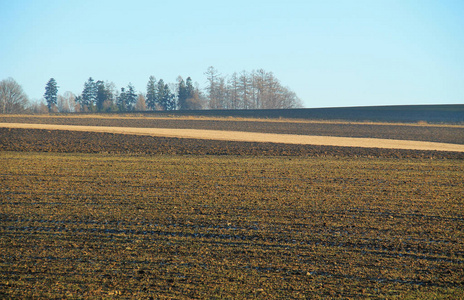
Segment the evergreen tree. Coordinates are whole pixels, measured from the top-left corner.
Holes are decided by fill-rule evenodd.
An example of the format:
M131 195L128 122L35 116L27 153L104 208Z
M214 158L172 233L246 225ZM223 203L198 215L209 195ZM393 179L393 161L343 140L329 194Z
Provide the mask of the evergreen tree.
M127 95L125 90L126 89L122 87L119 96L117 98L117 105L119 109L119 111L125 111L126 109Z
M168 85L164 83L164 82L161 78L158 82L158 88L157 92L158 98L158 103L157 103L162 110L173 110L176 108L175 101L175 96L171 91Z
M171 91L168 85L166 83L165 88L165 92L164 96L162 100L163 105L166 111L167 110L175 110L176 108L175 94L171 92Z
M156 109L157 97L157 91L155 86L156 82L156 80L154 76L150 76L149 79L147 86L146 103L147 107L152 110L154 110Z
M45 90L44 98L45 98L49 112L51 112L53 107L57 105L57 97L58 87L55 79L51 78L46 85Z
M190 110L190 109L194 109L195 87L194 89L193 83L191 77L188 77L186 80L186 105L185 109Z
M157 96L156 103L159 109L165 110L164 106L162 104L163 101L162 100L164 96L165 90L165 84L163 80L164 79L160 79L157 84L157 90L156 92Z
M79 95L75 97L76 108L76 112L80 112L83 111L83 102L82 97L83 96Z
M138 97L135 91L135 89L134 87L130 82L127 87L126 98L126 110L129 111L133 110Z
M193 85L193 83L191 77L188 77L186 80L187 97L188 98L192 98L194 95L195 89Z
M194 110L198 110L203 109L206 100L202 94L199 87L197 82L194 87L193 85L190 89L189 87L189 77L187 80L187 89L192 92L191 96L188 100L188 109Z
M187 110L188 108L187 101L188 97L188 93L187 88L183 79L179 75L178 80L178 106L179 110Z
M123 88L121 88L121 90L120 94L117 99L117 104L120 111L130 111L134 110L135 103L137 102L138 97L135 91L135 89L131 83L129 83L127 87L127 89Z
M84 89L82 93L82 105L87 108L90 109L96 104L97 96L98 91L97 86L91 76L86 83L84 85Z
M96 98L96 102L97 110L99 111L103 111L104 102L110 100L111 96L111 95L110 91L106 88L105 83L102 81L100 80L96 82L96 92L97 90Z

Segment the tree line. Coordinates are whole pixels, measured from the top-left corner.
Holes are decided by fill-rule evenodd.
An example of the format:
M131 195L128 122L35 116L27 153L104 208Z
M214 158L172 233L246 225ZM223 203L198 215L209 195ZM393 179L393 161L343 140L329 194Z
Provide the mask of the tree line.
M281 109L302 107L301 102L294 92L288 88L281 85L279 80L272 73L261 69L249 72L245 71L234 73L230 76L223 76L213 67L209 67L205 73L207 80L207 86L203 89L188 76L185 81L180 75L175 83L167 83L162 79L157 80L154 76L149 76L145 91L139 93L131 83L124 87L117 89L114 83L100 80L95 80L91 77L84 83L82 92L78 95L68 91L63 94L58 94L59 87L57 81L52 77L46 84L42 103L32 105L19 84L11 78L0 81L0 113L17 113L29 111L34 113L55 112L114 112L189 110L214 109Z

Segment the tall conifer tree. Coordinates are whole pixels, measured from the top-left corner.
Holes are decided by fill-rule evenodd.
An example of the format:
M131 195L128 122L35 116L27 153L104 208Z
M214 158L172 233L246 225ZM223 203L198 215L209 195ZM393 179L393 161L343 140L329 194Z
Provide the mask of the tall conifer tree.
M96 104L98 111L102 111L103 109L104 102L110 99L111 95L111 93L106 87L104 82L100 80L96 82L96 88L97 92L96 99Z
M129 111L134 109L135 104L137 101L137 95L134 87L130 82L127 87L126 100L126 110L128 110Z
M57 97L58 87L55 79L51 78L46 85L44 97L47 103L47 105L49 112L52 111L52 107L56 106L57 104Z
M126 110L127 94L124 87L122 87L119 96L117 98L117 105L119 109L119 111L124 111Z
M176 108L175 101L175 96L171 91L167 83L166 85L162 79L161 78L158 82L158 88L157 93L158 97L158 103L159 107L163 110L173 110Z
M180 110L184 110L188 109L187 104L188 95L187 88L183 79L179 75L178 80L178 109Z
M146 104L149 109L154 110L156 109L157 97L157 91L155 86L156 84L156 80L154 76L150 76L147 85Z
M84 85L84 88L82 94L82 104L89 109L93 109L91 108L96 105L98 90L97 85L91 76Z

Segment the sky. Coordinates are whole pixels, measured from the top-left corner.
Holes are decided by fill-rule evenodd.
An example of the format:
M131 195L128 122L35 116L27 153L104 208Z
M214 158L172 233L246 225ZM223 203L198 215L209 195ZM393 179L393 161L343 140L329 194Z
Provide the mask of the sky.
M69 91L80 95L87 78L112 82L119 88L132 83L139 92L145 93L149 75L173 84L179 75L185 78L190 77L202 87L206 87L205 71L211 65L223 75L259 69L274 73L281 83L295 92L306 107L332 107L417 104L464 104L464 0L368 0L364 1L322 0L290 0L178 1L136 0L129 1L109 0L0 0L0 80L11 77L17 81L32 101L42 99L49 78L55 78L59 87L59 95Z

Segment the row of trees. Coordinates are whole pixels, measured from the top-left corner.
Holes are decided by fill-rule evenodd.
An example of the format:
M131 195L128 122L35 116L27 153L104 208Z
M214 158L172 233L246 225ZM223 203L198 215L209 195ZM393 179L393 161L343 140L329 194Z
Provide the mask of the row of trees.
M205 73L208 81L207 91L208 95L208 108L213 109L283 109L301 107L301 102L294 92L287 88L281 85L279 80L271 73L261 69L249 72L243 70L240 74L234 73L230 76L222 76L214 67L210 67Z
M198 84L194 84L189 76L185 81L180 75L175 84L166 84L163 79L158 80L153 76L149 77L145 93L137 92L134 86L130 83L118 91L114 83L100 80L95 81L91 76L85 83L82 91L78 96L68 91L62 95L58 94L59 87L56 80L52 78L48 81L45 87L44 99L46 104L46 109L50 112L102 112L117 111L126 112L130 111L163 110L236 109L280 109L301 107L301 102L293 91L281 85L279 81L271 72L267 72L261 69L249 72L234 73L230 76L223 76L215 68L211 67L205 72L207 79L207 87L202 91ZM28 105L28 100L21 87L11 78L0 81L0 113L6 113L23 112ZM38 106L28 109L34 112L44 112L45 103Z
M192 99L197 99L200 92L193 86L191 78L189 77L186 84L181 77L178 78L177 93L172 92L172 88L161 79L157 82L154 76L150 76L147 86L146 94L137 93L134 86L130 83L125 87L121 88L120 91L116 90L114 83L104 82L100 80L96 81L91 77L84 83L84 88L81 94L77 96L69 92L62 96L57 94L56 83L54 78L50 79L45 88L44 98L50 111L68 112L72 111L81 112L86 112L90 111L99 112L118 111L125 112L134 111L157 110L194 109L201 109L201 106L192 104Z

